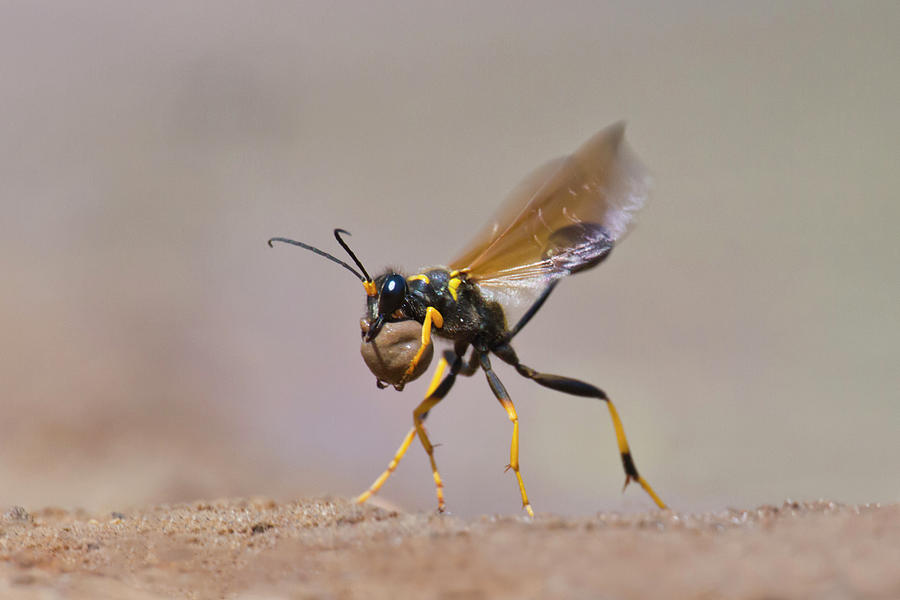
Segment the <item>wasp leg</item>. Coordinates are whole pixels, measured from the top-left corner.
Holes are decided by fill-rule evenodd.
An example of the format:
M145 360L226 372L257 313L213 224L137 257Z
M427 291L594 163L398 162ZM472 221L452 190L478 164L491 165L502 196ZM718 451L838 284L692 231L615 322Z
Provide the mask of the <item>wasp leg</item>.
M515 408L504 386L492 369L488 355L485 353L480 355L480 360L482 368L485 372L489 385L497 398L506 411L509 419L513 424L513 431L510 452L510 462L507 468L513 470L516 476L522 499L523 507L531 518L535 516L528 499L524 484L519 468L518 458L519 436L518 420Z
M466 375L472 374L463 369L461 357L448 350L441 360L427 391L425 400L417 407L414 413L414 422L416 418L416 413L424 406L432 407L448 393L453 384L458 373ZM364 503L379 490L396 468L408 449L419 428L424 429L421 425L427 417L428 408L418 416L419 427L414 425L407 434L387 468L373 483L368 489L356 498L356 503ZM439 510L443 510L442 485L431 452L429 453L436 483L438 487ZM450 372L442 381L441 378L450 360L454 360Z
M440 312L433 307L427 307L426 314L422 325L421 342L420 347L416 354L415 354L401 380L400 386L408 381L414 372L426 349L430 342L431 329L432 323L439 329L443 327L443 318Z
M625 487L633 480L640 484L643 489L649 494L659 508L666 509L666 505L655 492L648 482L639 474L633 460L622 423L614 405L604 391L590 384L571 378L541 373L520 363L514 351L511 346L505 345L492 350L502 359L514 366L519 373L545 387L558 391L577 396L595 398L606 402L613 424L618 446L626 476Z
M416 433L414 426L407 434L385 471L373 482L369 488L355 499L356 503L361 504L365 502L370 498L377 493L389 477L395 470L408 449Z
M385 471L376 479L368 489L356 498L356 502L361 504L365 502L372 496L376 494L389 477L395 470L408 449L418 430L414 425L407 434ZM432 396L438 387L448 363L446 357L442 357L433 377L426 394L426 401ZM447 375L449 379L453 375Z

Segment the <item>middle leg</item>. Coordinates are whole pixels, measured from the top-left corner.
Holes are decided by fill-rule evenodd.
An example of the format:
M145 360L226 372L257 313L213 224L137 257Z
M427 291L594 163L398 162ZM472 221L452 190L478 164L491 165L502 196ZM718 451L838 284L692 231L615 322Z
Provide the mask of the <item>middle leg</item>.
M487 352L480 355L481 366L485 373L490 387L497 398L506 411L509 419L513 424L513 431L510 452L510 462L507 468L513 470L516 476L522 499L523 507L531 518L535 516L528 499L523 480L520 472L518 458L519 435L518 420L516 410L505 388L493 370Z
M433 474L438 502L438 512L445 512L445 505L443 495L443 483L438 470L434 456L434 447L430 440L424 427L424 422L428 415L430 410L446 396L455 381L456 375L470 376L476 371L472 364L463 365L463 359L466 349L466 344L458 344L453 352L447 352L442 360L441 366L445 366L450 357L454 357L450 372L438 386L439 373L436 375L431 384L425 398L416 408L413 413L414 426L406 438L410 440L413 432L417 433L423 447L428 455ZM474 361L477 353L473 353L471 361Z

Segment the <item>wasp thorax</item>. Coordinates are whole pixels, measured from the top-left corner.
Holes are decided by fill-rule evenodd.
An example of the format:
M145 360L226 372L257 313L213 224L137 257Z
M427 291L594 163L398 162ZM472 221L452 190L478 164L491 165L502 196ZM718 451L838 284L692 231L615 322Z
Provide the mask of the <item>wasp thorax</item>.
M371 325L367 319L361 319L360 323L362 334L361 354L370 370L376 377L379 383L390 384L399 390L407 383L421 376L427 369L433 357L433 345L431 341L425 346L422 355L410 373L410 367L421 346L422 325L416 321L412 320L385 323L374 339L366 342L366 335Z

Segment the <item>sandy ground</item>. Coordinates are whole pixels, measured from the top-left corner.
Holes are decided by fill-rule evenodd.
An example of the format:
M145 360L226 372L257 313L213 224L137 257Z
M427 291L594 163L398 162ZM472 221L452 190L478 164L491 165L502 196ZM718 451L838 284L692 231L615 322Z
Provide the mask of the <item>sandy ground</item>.
M7 510L0 520L0 597L5 598L337 598L739 598L756 599L807 598L900 598L900 505L849 506L832 503L795 503L698 515L664 512L627 515L604 513L577 519L540 515L532 522L520 517L483 517L466 520L447 515L413 514L326 498L282 503L267 499L231 500L160 506L101 515L51 508L29 512L19 506Z

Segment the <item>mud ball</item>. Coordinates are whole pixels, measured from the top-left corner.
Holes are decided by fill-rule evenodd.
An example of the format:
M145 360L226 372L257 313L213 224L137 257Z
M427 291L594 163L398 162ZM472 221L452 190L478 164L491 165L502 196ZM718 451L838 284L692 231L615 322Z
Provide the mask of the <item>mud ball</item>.
M411 320L389 323L385 323L374 340L367 342L365 336L369 329L369 322L365 319L361 319L360 324L363 336L361 347L361 353L367 365L378 381L393 385L399 389L405 384L420 377L428 368L434 353L433 345L430 339L413 373L404 380L404 375L420 347L422 327L421 323Z

